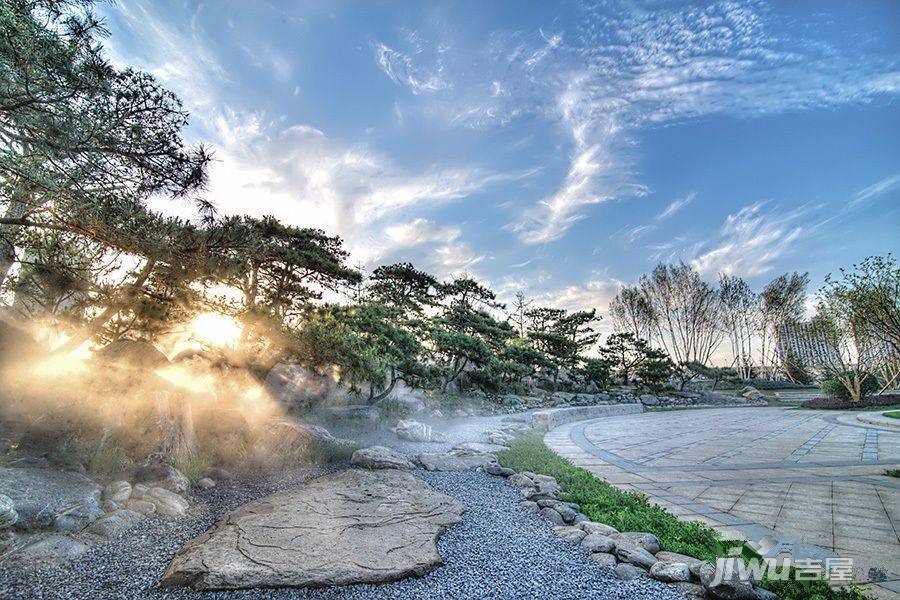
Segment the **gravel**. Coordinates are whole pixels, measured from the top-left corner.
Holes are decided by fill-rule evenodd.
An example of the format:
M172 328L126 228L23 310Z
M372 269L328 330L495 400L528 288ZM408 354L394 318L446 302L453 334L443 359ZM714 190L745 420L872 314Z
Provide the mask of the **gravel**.
M144 520L120 539L97 544L80 557L60 567L28 572L4 572L0 567L0 598L176 599L181 598L253 599L322 598L430 598L576 598L669 599L684 598L673 589L648 579L623 582L616 579L612 570L589 560L586 550L557 538L547 522L519 507L520 492L502 479L475 472L437 473L413 471L438 490L460 499L468 506L462 522L446 531L437 543L446 565L424 576L383 585L361 585L321 589L284 589L197 593L186 590L161 590L154 587L170 559L182 544L204 531L223 513L251 500L326 472L322 470L298 470L279 480L267 479L251 483L234 480L197 494L193 500L203 503L180 522L153 517Z

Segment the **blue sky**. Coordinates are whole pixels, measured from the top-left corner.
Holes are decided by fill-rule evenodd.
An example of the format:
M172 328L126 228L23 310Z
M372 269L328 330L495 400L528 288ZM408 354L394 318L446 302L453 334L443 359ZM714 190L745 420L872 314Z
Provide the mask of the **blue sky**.
M290 223L321 227L344 238L356 263L367 267L403 259L444 276L465 272L491 283L508 298L519 289L550 305L604 308L620 284L632 282L659 261L690 261L711 281L719 271L745 276L757 287L786 270L809 271L816 287L827 273L871 255L900 250L900 2L679 2L664 0L641 2L180 2L125 0L101 8L112 35L107 44L112 60L150 70L183 98L192 115L189 140L209 144L216 153L208 196L225 213L273 214ZM186 214L189 209L166 201L154 205Z

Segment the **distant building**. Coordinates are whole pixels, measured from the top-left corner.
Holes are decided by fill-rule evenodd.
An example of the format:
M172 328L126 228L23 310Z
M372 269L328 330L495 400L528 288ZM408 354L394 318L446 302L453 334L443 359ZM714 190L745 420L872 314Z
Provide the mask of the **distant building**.
M804 366L811 369L819 370L828 365L837 364L838 351L828 339L809 322L796 322L779 325L775 328L776 344L779 364L783 365L787 360L792 359L798 361Z

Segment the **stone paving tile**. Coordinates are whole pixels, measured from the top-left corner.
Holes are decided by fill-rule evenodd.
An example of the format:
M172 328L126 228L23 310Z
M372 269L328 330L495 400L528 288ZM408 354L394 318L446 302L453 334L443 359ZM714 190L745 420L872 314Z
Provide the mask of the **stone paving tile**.
M900 482L881 475L888 466L900 466L900 432L876 431L843 423L827 412L752 408L656 413L618 417L565 426L551 432L545 439L556 451L606 478L621 489L638 489L652 495L650 500L683 519L700 521L731 535L770 529L783 536L877 564L895 574L900 573L900 542L896 536L900 522ZM696 425L701 414L704 421L702 429Z

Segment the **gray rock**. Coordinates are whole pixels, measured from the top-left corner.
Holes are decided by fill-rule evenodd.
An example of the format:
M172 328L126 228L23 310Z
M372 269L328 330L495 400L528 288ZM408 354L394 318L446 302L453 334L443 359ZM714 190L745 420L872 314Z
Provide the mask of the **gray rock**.
M540 509L536 503L531 501L523 501L520 505L528 511L533 513L537 513Z
M163 488L168 490L177 494L185 494L190 487L190 481L179 471L170 465L163 463L154 463L142 467L135 473L134 478L135 482L143 483L150 487Z
M481 455L474 455L458 456L445 453L422 453L417 456L417 459L427 471L463 471L480 467L484 467L493 463L497 459L492 455L483 454Z
M683 582L679 582L674 584L675 589L682 594L689 600L705 600L706 596L705 588L701 585Z
M75 558L85 552L88 548L87 544L66 535L56 533L44 535L15 552L12 559L16 563L29 568L55 566Z
M186 499L179 495L166 489L158 487L150 488L143 496L143 499L153 503L156 506L157 512L173 518L179 518L185 515L189 505Z
M537 501L538 506L542 508L554 508L562 504L561 501L554 499L541 499Z
M102 498L105 501L110 501L119 504L126 502L131 497L132 487L128 481L118 480L110 483L103 489Z
M554 532L560 537L574 544L579 544L587 534L579 528L570 526L559 526L554 528Z
M400 420L392 431L401 439L416 442L438 442L443 441L443 437L433 432L431 426L417 421L407 420Z
M577 512L570 507L564 504L560 504L554 508L559 512L563 519L567 523L574 523Z
M100 487L84 475L47 469L21 468L0 468L0 490L11 499L18 517L17 527L24 529L40 529L53 528L64 531L83 527L102 515Z
M206 490L210 489L216 486L216 482L213 479L206 477L200 479L197 483L197 487Z
M508 447L496 444L475 442L465 442L454 445L451 449L450 453L461 455L472 454L488 454L508 450Z
M125 509L120 509L103 516L96 520L88 527L86 531L95 535L108 539L114 538L132 527L145 516L141 513Z
M16 512L13 499L8 496L0 494L0 530L7 529L11 527L17 523L19 519L18 513Z
M657 561L672 563L683 563L689 566L698 565L705 562L700 559L677 553L665 551L660 551L655 554Z
M620 563L615 568L616 577L621 580L630 580L648 576L645 570L632 564Z
M660 562L654 564L650 569L650 574L653 578L667 583L684 582L689 582L692 577L687 564L676 562Z
M223 468L214 467L207 470L204 475L207 478L213 479L215 481L219 482L231 480L233 476L231 472Z
M497 464L490 464L484 467L485 472L491 475L505 477L509 477L515 474L515 471L509 468L503 467Z
M590 533L585 536L581 542L581 545L593 552L606 553L613 552L616 546L613 539L605 535L598 533Z
M557 511L552 508L543 508L539 510L539 515L547 519L552 523L558 526L562 526L566 524L562 517Z
M144 484L135 484L132 489L131 499L142 499L144 494L148 491L151 487Z
M774 600L778 597L768 591L746 582L740 581L735 573L733 579L719 582L713 586L716 576L716 569L708 563L703 562L698 565L693 565L689 568L692 574L699 579L708 594L721 600Z
M370 447L361 449L354 452L351 459L351 463L370 469L412 469L416 466L405 456L391 449L381 446L372 446Z
M594 522L582 522L578 525L588 533L598 533L607 536L612 536L619 533L618 530L606 524Z
M652 534L640 532L623 532L611 536L615 541L624 540L637 545L653 555L660 551L660 544L658 538Z
M575 517L574 522L576 525L580 523L586 522L590 522L590 518L585 515L581 513L577 513Z
M147 516L155 514L157 511L156 505L150 501L142 500L130 500L125 505L127 509Z
M590 555L590 559L600 564L605 566L614 567L617 565L617 561L614 555L609 553L603 552L595 552Z
M523 488L534 487L534 481L530 478L521 473L517 473L508 477L508 481L513 484Z
M648 570L651 567L657 562L654 556L646 550L635 544L620 539L616 539L616 555L620 561L638 566Z
M460 522L465 506L457 500L434 491L429 485L405 472L396 470L371 471L350 469L318 478L291 490L283 491L250 503L226 515L208 531L188 544L174 557L161 581L162 586L189 586L196 590L272 587L314 587L395 581L406 577L423 575L442 563L434 541L446 526Z
M646 394L640 396L640 400L643 405L648 406L656 406L660 404L659 398L653 395Z

